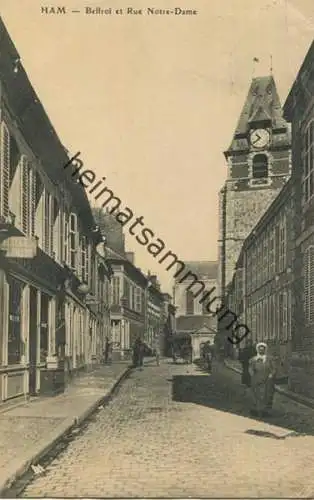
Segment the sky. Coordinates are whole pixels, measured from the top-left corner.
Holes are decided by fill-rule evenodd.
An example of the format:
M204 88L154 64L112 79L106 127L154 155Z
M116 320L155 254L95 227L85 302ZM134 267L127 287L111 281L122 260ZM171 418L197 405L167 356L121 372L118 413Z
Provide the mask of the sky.
M74 8L82 12L63 15L43 15L40 7L47 5L36 0L1 0L0 13L21 57L22 63L62 142L73 155L79 150L85 167L94 171L98 178L106 176L106 185L138 216L142 216L146 226L183 260L216 260L218 232L218 193L225 180L227 170L223 152L229 145L252 78L269 74L272 60L273 74L283 104L313 38L314 4L313 0L265 0L259 3L248 0L155 0L154 4L147 0L102 0L98 2L70 0L64 3L69 11ZM197 16L85 15L85 6L108 8L168 8L197 9ZM127 235L127 248L135 253L137 266L158 275L165 291L171 291L172 277L132 236ZM256 56L260 63L252 63Z

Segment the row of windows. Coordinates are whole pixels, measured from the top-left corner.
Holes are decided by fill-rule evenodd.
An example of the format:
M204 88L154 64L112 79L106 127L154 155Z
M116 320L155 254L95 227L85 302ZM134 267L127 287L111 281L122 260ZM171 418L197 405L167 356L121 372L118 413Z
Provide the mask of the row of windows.
M248 293L257 288L270 279L276 274L284 271L287 265L287 223L285 214L281 214L277 224L268 229L254 245L248 250L246 268L247 289Z
M63 203L59 203L55 196L48 190L43 179L25 155L20 155L15 140L10 134L6 125L2 121L0 129L0 216L7 218L11 212L15 218L15 225L27 236L38 236L38 243L42 250L61 263L66 263L78 276L83 281L87 281L89 277L95 279L96 271L93 267L91 251L91 246L84 235L80 234L80 230L76 213L68 213Z
M135 285L125 278L123 282L124 289L122 294L121 281L121 277L115 276L112 280L112 287L111 304L116 305L121 305L122 295L124 299L123 305L134 311L141 313L143 309L144 297L144 291L140 287Z
M127 307L132 310L140 313L142 312L143 294L144 294L143 290L139 287L133 284L128 280L125 277L124 282L124 294L123 294L126 301L125 303L126 307Z
M284 341L291 339L291 289L283 290L263 298L258 302L247 308L247 324L251 330L253 341L260 341L276 339Z

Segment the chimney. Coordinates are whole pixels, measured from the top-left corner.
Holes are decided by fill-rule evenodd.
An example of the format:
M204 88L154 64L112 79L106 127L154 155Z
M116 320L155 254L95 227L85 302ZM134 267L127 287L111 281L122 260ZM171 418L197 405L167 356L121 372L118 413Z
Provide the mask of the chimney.
M126 252L126 256L129 261L134 265L135 261L135 259L134 252Z
M150 279L151 283L155 286L159 285L158 284L157 276L155 275L150 275Z

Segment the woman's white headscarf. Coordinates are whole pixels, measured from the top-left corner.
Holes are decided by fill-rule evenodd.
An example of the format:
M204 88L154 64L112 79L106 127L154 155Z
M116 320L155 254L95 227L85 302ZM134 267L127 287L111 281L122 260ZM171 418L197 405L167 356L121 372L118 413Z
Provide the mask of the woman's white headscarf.
M256 354L256 359L260 359L265 362L266 361L267 345L267 344L263 342L258 342L256 346L257 356ZM263 347L265 348L265 352L264 354L260 354L258 351L259 347Z

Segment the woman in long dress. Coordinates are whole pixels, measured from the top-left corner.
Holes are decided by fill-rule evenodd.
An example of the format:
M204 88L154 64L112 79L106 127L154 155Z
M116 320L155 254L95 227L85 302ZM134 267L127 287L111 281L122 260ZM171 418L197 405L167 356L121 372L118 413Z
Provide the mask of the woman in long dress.
M252 414L260 416L264 416L268 414L268 411L272 409L274 390L274 380L276 372L274 361L267 353L267 344L261 342L256 345L257 354L250 361L251 388L253 400L253 407L251 411Z

